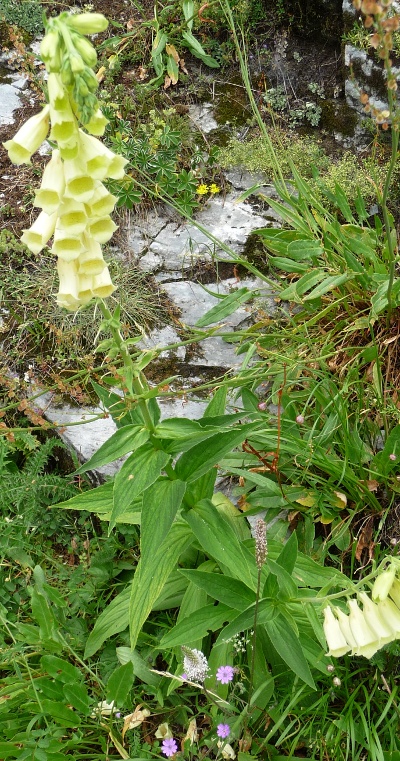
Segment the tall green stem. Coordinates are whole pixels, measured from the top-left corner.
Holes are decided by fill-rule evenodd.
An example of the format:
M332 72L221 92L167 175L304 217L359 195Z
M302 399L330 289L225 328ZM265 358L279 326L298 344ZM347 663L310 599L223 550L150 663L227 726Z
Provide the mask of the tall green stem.
M119 351L123 361L124 367L124 381L130 396L137 398L137 402L146 427L150 432L154 432L154 425L147 406L147 402L143 397L147 387L147 383L142 373L135 368L134 363L121 333L119 324L108 309L103 301L99 301L99 306L105 320L113 338L115 344Z

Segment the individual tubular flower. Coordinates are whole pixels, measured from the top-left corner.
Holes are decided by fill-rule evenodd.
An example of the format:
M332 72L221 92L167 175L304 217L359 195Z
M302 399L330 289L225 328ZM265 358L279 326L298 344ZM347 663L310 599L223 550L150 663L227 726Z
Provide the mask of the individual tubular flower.
M379 602L377 606L379 610L380 615L389 626L393 629L396 638L400 638L400 610L389 597Z
M40 54L48 72L59 72L61 67L63 47L64 47L63 42L58 30L53 28L46 33L40 45Z
M84 63L91 68L95 67L97 60L97 54L95 49L91 42L79 33L71 32L73 44L75 48L81 57Z
M95 182L78 155L77 158L70 161L64 161L65 191L65 196L76 200L83 203L89 202L93 195L95 187Z
M97 275L101 274L106 266L103 256L100 244L85 235L84 238L84 249L79 256L79 275Z
M356 642L356 647L354 651L354 655L362 655L369 659L375 654L380 647L379 638L369 626L363 613L359 607L356 599L348 600L349 611L349 620L352 634Z
M70 146L72 141L78 143L78 124L68 100L66 104L63 108L53 108L50 103L50 114L51 124L50 139L58 143L60 149L64 145Z
M395 638L395 632L388 622L383 619L381 615L378 607L369 597L364 591L359 596L363 604L363 613L369 627L374 631L378 638L381 646L390 642Z
M97 136L102 136L109 121L104 115L102 111L99 108L97 111L85 126L86 130L92 135Z
M386 599L392 587L393 583L395 579L395 570L394 566L390 566L388 569L379 574L374 583L372 590L372 599L375 603Z
M389 595L397 607L400 608L400 582L399 580L395 578L389 592Z
M87 213L89 217L102 217L111 214L114 208L117 198L108 191L101 182L98 182L96 186L92 197L87 205Z
M107 178L120 179L124 176L124 169L128 160L114 153L105 146L96 138L79 130L79 134L82 148L82 154L86 162L87 170L91 177L101 181Z
M50 215L43 211L42 211L29 229L23 231L23 235L21 237L22 242L28 247L30 251L36 255L43 249L54 232L57 219L57 213Z
M93 283L92 292L95 297L106 298L112 294L116 289L112 282L108 267L106 265L101 274L97 275L93 277Z
M59 279L59 291L57 295L57 304L71 311L76 311L81 304L78 295L79 282L78 279L77 268L75 262L70 262L59 259L57 263L57 268Z
M357 646L356 642L352 634L350 626L349 616L344 613L340 608L336 607L335 606L334 611L338 619L340 628L347 642L352 648L352 653L353 655Z
M54 234L54 240L52 248L52 252L60 259L62 259L67 262L71 262L79 257L84 248L82 236L75 236L70 234L64 230L56 227Z
M109 216L107 216L102 218L98 218L91 221L88 227L88 234L101 244L105 243L110 239L117 228L118 227Z
M40 188L35 194L34 206L39 207L48 214L51 214L57 210L61 202L65 187L65 183L63 165L59 150L53 150L51 159L44 171Z
M30 163L31 156L37 151L47 136L49 129L49 116L50 110L47 104L40 112L26 121L11 140L7 141L3 144L7 151L11 162L17 165L26 164Z
M88 218L86 212L85 205L72 198L64 198L63 202L59 208L58 212L59 218L57 226L57 229L65 231L65 233L73 235L80 235L86 229L88 222Z
M88 303L93 297L93 276L85 275L78 275L78 284L77 293L80 304L84 305Z
M329 649L328 656L336 657L340 657L351 650L351 646L347 641L344 635L337 619L333 613L331 607L328 605L324 610L324 622L323 627L325 636Z
M50 73L48 77L47 84L50 104L53 110L66 111L69 107L69 103L68 96L63 85L60 75L56 73Z

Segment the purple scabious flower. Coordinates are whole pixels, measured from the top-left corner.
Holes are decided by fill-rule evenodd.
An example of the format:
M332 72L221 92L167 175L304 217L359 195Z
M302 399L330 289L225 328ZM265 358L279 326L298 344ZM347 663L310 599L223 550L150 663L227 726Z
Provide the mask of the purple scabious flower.
M165 756L169 757L174 756L178 749L178 746L176 741L172 738L168 738L163 740L161 747L162 752Z
M230 726L227 724L221 723L217 725L217 733L218 737L223 738L225 738L229 736L230 732Z
M228 665L219 667L216 673L216 680L223 684L226 684L232 681L234 676L234 668Z

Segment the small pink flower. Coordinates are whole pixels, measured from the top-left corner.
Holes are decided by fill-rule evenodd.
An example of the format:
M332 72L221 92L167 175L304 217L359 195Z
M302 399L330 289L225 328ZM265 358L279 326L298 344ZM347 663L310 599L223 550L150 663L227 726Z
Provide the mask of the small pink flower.
M299 414L296 418L296 423L301 424L299 425L303 424L305 419L303 415Z
M218 668L216 675L216 680L223 684L226 684L232 681L234 676L234 667L228 666L222 666Z
M217 733L218 737L223 738L225 738L229 736L230 732L230 728L228 724L224 724L222 723L217 725Z
M392 452L389 456L389 458L391 461L395 461L396 459L396 455L393 453Z
M161 747L162 752L165 756L170 757L174 756L178 749L178 746L176 741L172 738L168 738L163 740Z
M258 409L262 411L265 411L267 408L267 404L264 400L264 402L260 402L258 405Z
M188 678L186 673L182 673L181 675L181 679L185 680L189 679Z

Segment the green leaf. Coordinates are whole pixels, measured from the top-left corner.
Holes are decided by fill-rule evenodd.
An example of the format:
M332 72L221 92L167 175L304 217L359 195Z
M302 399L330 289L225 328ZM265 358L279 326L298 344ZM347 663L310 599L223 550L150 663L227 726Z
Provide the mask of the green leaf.
M143 503L141 517L141 560L143 567L155 555L168 533L182 502L186 488L186 484L178 480L161 479L148 488L143 495Z
M219 322L231 314L243 303L244 303L254 296L254 292L245 287L238 289L222 299L219 303L206 312L195 324L196 327L204 327Z
M170 78L173 85L177 83L179 78L179 70L178 65L172 55L167 55L167 73Z
M281 291L278 296L284 300L301 302L301 296L322 280L326 280L326 271L319 269L313 270L303 275L300 279Z
M266 630L275 650L294 673L307 684L314 689L316 689L309 667L298 639L286 620L280 612L274 618L264 622Z
M157 34L154 40L152 48L152 52L151 54L153 59L158 56L162 53L168 40L167 34L164 31L160 30Z
M59 724L64 727L69 727L74 728L80 725L81 719L79 715L74 711L60 703L43 698L41 701L41 707L44 715L53 719Z
M295 531L293 531L287 542L285 544L276 561L288 574L291 574L294 570L298 554L298 548L297 535Z
M152 485L160 475L162 469L166 465L170 458L168 454L159 450L155 450L152 444L146 443L130 456L116 475L114 480L113 507L110 520L110 530L114 527L119 516L127 510L134 499L143 493L145 489Z
M77 475L83 473L89 470L93 470L114 461L119 458L143 445L148 440L149 436L148 431L137 425L127 425L119 429L103 444L99 448L90 459L76 471Z
M327 277L325 280L304 297L304 301L308 301L314 299L319 298L326 293L336 288L352 279L354 275L345 273L341 275L335 275Z
M134 669L132 661L128 661L127 663L116 668L114 672L111 675L107 683L107 689L106 698L107 702L114 702L117 707L121 707L126 704L134 679Z
M227 568L234 577L240 580L251 589L256 589L256 570L254 557L250 551L245 548L227 519L223 517L210 500L203 500L183 516L192 528L193 533L206 553L212 556L223 568Z
M195 56L199 58L208 66L214 68L219 68L219 65L217 61L205 52L201 45L195 37L188 31L182 32L182 37L185 41L190 50Z
M283 600L292 600L297 598L297 586L287 571L276 562L267 557L266 564L270 572L277 577L279 589L278 599Z
M128 647L117 647L116 650L117 657L121 665L131 662L133 666L134 675L144 683L155 687L159 686L161 680L160 676L152 672L140 654L137 650L132 650Z
M38 592L36 588L31 589L31 605L33 617L39 626L42 639L52 639L58 642L57 629L57 624L52 610L45 596Z
M214 394L212 398L208 404L204 412L204 418L208 418L223 415L225 411L226 406L227 394L227 386L220 386Z
M132 583L129 616L131 648L135 648L138 636L154 604L159 596L166 581L177 565L179 557L184 550L192 543L194 538L192 533L184 523L175 522L167 536L153 556L144 567L140 560Z
M307 272L309 268L309 264L303 264L299 263L287 258L283 257L271 256L270 261L272 265L286 272L293 272L298 273Z
M81 674L78 668L61 658L51 655L45 655L40 658L41 668L54 678L66 684L75 684L81 682Z
M235 615L235 611L225 605L221 604L216 605L212 604L199 609L188 616L178 623L162 637L160 644L162 648L171 648L182 645L186 645L191 646L196 640L204 638L209 631L216 631L226 622L231 620Z
M75 510L85 510L100 515L107 513L111 513L113 505L113 490L114 486L113 482L108 482L95 488L77 495L77 496L56 505L57 508Z
M91 712L89 697L86 687L81 684L65 684L63 690L65 698L69 704L81 714L88 716Z
M127 628L129 623L129 613L130 585L121 592L120 592L102 612L96 621L95 625L87 640L84 656L86 658L90 657L100 648L104 641L115 634L120 632Z
M187 23L187 25L190 32L192 30L194 13L195 13L193 0L183 0L182 6L185 20Z
M180 480L188 482L194 481L220 462L229 452L244 441L252 430L254 430L254 424L246 424L229 431L214 435L207 439L207 444L199 443L181 456L176 463L175 470L177 476Z
M215 573L208 573L203 571L197 570L180 569L180 572L191 581L202 589L206 591L208 595L230 607L240 611L253 603L256 598L255 593L240 581L231 577Z

